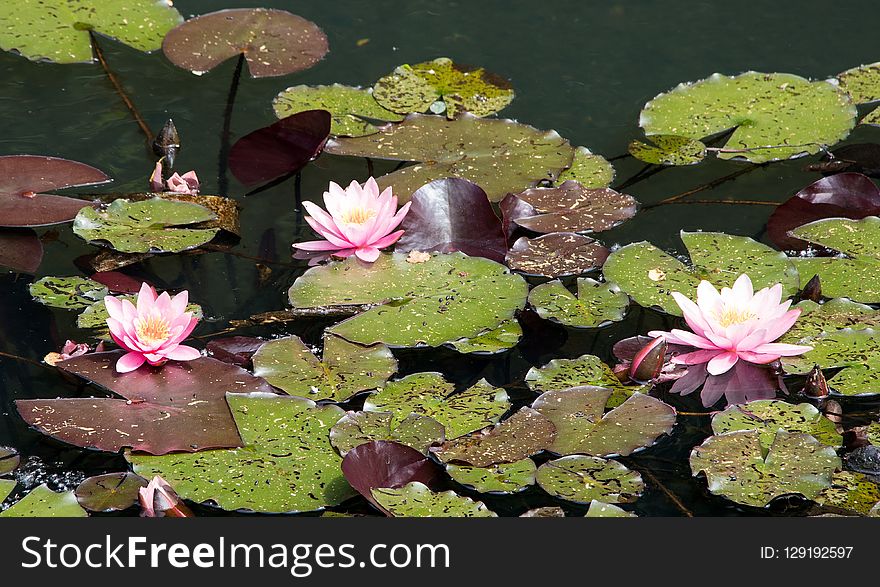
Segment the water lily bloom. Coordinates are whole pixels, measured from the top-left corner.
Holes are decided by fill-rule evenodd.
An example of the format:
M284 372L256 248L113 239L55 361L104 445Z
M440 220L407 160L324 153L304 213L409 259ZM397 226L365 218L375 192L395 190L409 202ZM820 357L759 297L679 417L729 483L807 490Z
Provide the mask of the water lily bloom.
M744 274L737 279L732 288L724 288L719 292L709 281L701 281L697 289L696 304L678 291L672 294L692 332L676 329L670 332L652 331L649 336L662 336L669 344L686 345L698 350L676 356L673 361L680 364L695 365L707 363L706 368L709 374L717 376L726 373L740 360L756 364L768 364L784 356L796 356L809 351L812 347L774 342L790 329L800 315L800 309L789 309L791 301L782 302L782 286L778 284L755 292L750 278Z
M186 310L189 292L184 291L171 298L166 291L158 296L154 288L144 282L137 296L136 305L128 300L106 295L104 300L109 316L107 323L113 341L127 351L116 363L116 370L121 373L133 371L146 362L154 366L162 365L168 360L188 361L201 357L197 349L180 344L192 332L199 320Z
M363 261L374 262L379 256L379 249L390 246L400 238L404 230L395 231L410 209L409 201L397 211L397 197L392 195L392 188L387 188L380 194L378 184L370 177L362 188L355 180L345 189L332 181L324 196L326 211L311 202L303 202L309 215L304 218L314 230L326 240L311 241L294 244L295 248L307 251L326 251L337 257L348 257L353 254Z
M158 161L150 178L151 190L154 192L161 192L166 191L184 194L195 195L199 194L200 183L195 171L186 172L182 176L176 172L170 176L168 180L163 183L163 171L162 162Z

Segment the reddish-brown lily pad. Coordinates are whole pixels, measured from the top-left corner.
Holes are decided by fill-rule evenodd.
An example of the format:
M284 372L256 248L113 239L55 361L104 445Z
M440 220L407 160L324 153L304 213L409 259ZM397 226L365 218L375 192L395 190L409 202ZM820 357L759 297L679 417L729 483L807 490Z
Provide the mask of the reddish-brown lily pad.
M99 184L111 181L109 177L99 170L82 163L59 158L29 155L0 156L0 227L27 227L51 225L71 221L83 207L93 205L90 201L48 194L43 192L64 188Z
M571 275L579 275L602 267L610 251L600 243L588 237L570 232L564 233L549 233L534 239L524 237L519 238L510 249L506 257L506 263L512 269L528 275L544 276L553 278Z
M218 360L248 369L252 368L252 358L255 353L266 341L259 338L239 336L232 336L213 340L207 343L206 348L208 354Z
M115 370L115 364L122 352L113 352L88 354L61 362L56 366L109 390L123 398L83 398L16 400L16 406L23 419L41 432L59 440L82 447L114 452L126 447L156 455L177 451L193 452L211 448L229 448L241 446L241 440L226 401L226 393L275 392L265 381L235 366L207 357L185 362L170 362L159 368L143 367L130 373L120 374Z
M237 141L230 150L229 167L233 174L243 185L254 185L267 182L295 173L320 154L329 136L331 123L331 114L324 110L309 110L286 117L264 128L254 131Z
M87 478L76 488L75 495L78 502L84 509L95 512L107 512L124 510L138 503L139 490L148 485L148 481L133 473L127 472L116 472Z
M522 210L517 210L513 222L526 229L545 234L555 232L593 233L608 230L632 218L638 210L638 202L631 196L620 193L610 188L588 189L576 181L569 180L556 187L539 187L526 190L515 196L532 207L531 213L524 215Z
M280 76L308 69L321 60L328 51L327 37L315 23L283 10L258 8L223 10L198 16L183 23L166 34L162 47L166 57L176 65L199 75L209 71L230 58L243 54L253 78Z
M0 232L0 266L7 267L17 272L32 273L36 272L43 258L43 245L34 231L27 229L19 230L11 229Z

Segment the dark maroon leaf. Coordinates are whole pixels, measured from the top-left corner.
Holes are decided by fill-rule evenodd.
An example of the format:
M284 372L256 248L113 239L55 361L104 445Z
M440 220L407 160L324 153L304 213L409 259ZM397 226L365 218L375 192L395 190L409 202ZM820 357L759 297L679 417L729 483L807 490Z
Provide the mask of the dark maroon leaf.
M537 212L533 207L517 197L513 194L508 194L501 202L499 207L502 214L502 229L508 244L508 248L512 245L514 241L513 237L519 226L512 219L537 215Z
M43 249L42 244L35 232L28 229L18 230L14 229L0 230L0 266L7 267L17 272L32 273L36 272L43 258Z
M573 180L567 180L557 187L541 187L528 189L515 196L531 206L535 213L523 216L521 211L517 211L515 216L511 216L511 220L523 228L544 234L558 232L592 233L608 230L633 217L638 209L638 202L632 197L609 188L590 189Z
M221 63L240 54L245 55L252 78L279 76L304 70L311 67L325 56L328 50L328 41L322 30L313 22L282 10L258 8L223 10L198 16L181 24L167 34L163 43L163 50L167 58L178 66L198 74L208 72Z
M227 393L275 392L265 381L235 366L207 357L185 362L170 362L159 368L144 366L133 372L120 375L114 368L122 351L88 354L58 363L60 369L79 376L124 398L88 398L17 400L16 406L23 419L43 433L65 442L86 448L114 451L127 447L152 454L163 454L173 451L191 452L211 448L228 448L241 446L241 441L225 397Z
M267 127L252 132L236 142L230 151L229 164L231 171L240 182L246 185L254 185L267 182L294 173L302 168L320 153L329 136L331 120L330 113L324 110L311 110L297 113L278 121Z
M117 271L106 271L95 273L89 278L104 285L113 293L131 294L138 293L144 281Z
M814 399L827 397L830 393L828 384L823 372L817 364L809 373L804 384L803 391L804 395Z
M211 340L206 346L207 353L218 360L245 368L251 368L252 364L251 359L253 355L266 341L259 338L239 336Z
M600 268L608 257L609 250L595 240L585 236L570 233L550 233L534 239L522 237L515 242L506 256L506 262L511 269L530 275L556 277L582 274Z
M813 221L825 218L838 217L857 219L880 214L880 191L871 179L859 173L848 172L822 178L806 187L777 208L768 220L767 232L770 239L781 249L792 250L802 250L809 246L806 242L788 235L789 231Z
M477 185L467 180L458 178L446 178L433 181L416 190L411 197L411 207L400 228L406 231L395 246L395 251L406 252L414 250L426 252L435 251L445 253L460 251L468 255L485 257L502 263L507 250L506 239L503 233L500 220L495 213L485 192Z
M138 503L139 489L147 486L147 481L134 473L126 472L116 472L87 478L76 488L75 493L78 502L84 509L94 512L107 512L124 510Z
M70 187L107 183L111 179L101 171L82 163L58 158L28 155L0 156L0 227L28 227L49 225L71 221L81 208L94 204L88 201L42 193L47 191Z
M341 465L343 474L350 485L383 513L390 516L374 499L371 492L375 488L399 488L411 482L420 482L430 487L435 485L440 475L439 467L419 451L403 444L390 441L372 441L360 445L349 451L344 458Z

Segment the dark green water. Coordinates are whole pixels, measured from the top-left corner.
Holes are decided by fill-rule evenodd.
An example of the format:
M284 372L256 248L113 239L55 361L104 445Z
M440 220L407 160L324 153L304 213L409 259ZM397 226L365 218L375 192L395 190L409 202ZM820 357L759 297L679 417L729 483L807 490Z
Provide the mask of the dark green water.
M788 72L821 79L856 65L880 60L876 36L876 2L722 2L648 1L613 2L548 0L543 2L352 1L244 1L178 0L175 4L185 17L222 8L267 6L288 9L318 23L329 36L331 51L324 61L304 73L277 79L243 79L232 125L236 137L274 121L270 100L288 85L338 83L367 86L399 64L445 56L484 67L511 79L518 96L502 115L558 133L609 158L625 152L629 141L639 136L638 113L646 100L680 82L701 79L715 72L733 74L748 70ZM144 138L97 65L38 64L0 52L0 155L28 153L64 157L95 165L116 180L99 191L131 192L145 189L152 164ZM224 328L229 320L284 307L286 289L305 266L290 259L290 243L309 233L295 205L292 181L244 200L245 189L232 180L230 194L241 202L243 238L232 254L153 258L143 267L158 285L188 289L209 317L196 333L202 336ZM161 54L145 55L108 40L101 40L107 59L151 126L157 130L168 116L176 121L184 145L177 168L198 170L203 193L216 193L220 131L234 60L199 78L170 64ZM583 334L544 326L531 331L519 348L494 359L467 357L444 351L402 352L402 371L441 370L461 385L484 377L526 398L518 383L529 367L559 356L576 356L590 352L608 359L610 346L617 339L664 324L661 316L636 309L623 324ZM69 449L26 428L11 405L16 398L71 396L88 392L61 378L51 369L0 357L0 445L11 445L40 460L29 465L36 475L26 482L64 482L123 466L121 459ZM607 245L647 239L669 250L679 249L678 230L717 230L760 238L772 206L672 205L645 211L601 238ZM34 304L26 291L32 277L0 274L0 351L37 361L77 334L71 314ZM696 514L736 513L691 481L684 456L701 434L706 421L691 417L678 425L675 436L627 463L656 476ZM782 201L818 176L801 170L807 160L795 160L759 170L704 194L704 198ZM668 170L627 190L647 205L736 170L738 163L710 161L696 167ZM323 156L302 172L302 194L317 200L330 180L346 183L368 177L364 160ZM38 276L80 274L71 260L93 250L63 226L45 240L46 256ZM678 515L683 511L648 479L651 490L635 507L641 515ZM500 510L517 513L546 498L528 494L489 503ZM247 256L276 259L270 281L260 286L255 262ZM285 330L318 341L322 324L302 323ZM618 182L641 168L630 160L615 161ZM857 129L849 142L877 140L880 129ZM380 162L376 174L391 168Z

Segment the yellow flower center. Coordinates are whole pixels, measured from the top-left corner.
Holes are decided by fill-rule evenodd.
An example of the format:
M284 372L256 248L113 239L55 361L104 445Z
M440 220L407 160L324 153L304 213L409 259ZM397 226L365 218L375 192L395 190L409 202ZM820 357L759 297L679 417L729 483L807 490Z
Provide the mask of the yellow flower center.
M134 326L140 342L150 345L167 340L170 335L170 324L162 316L152 315L145 318L139 318Z
M342 216L342 221L351 224L363 224L377 215L375 209L360 207L355 207L345 211Z
M740 324L757 317L752 313L742 309L733 307L735 308L724 308L718 317L718 322L722 327L726 327L737 324Z

